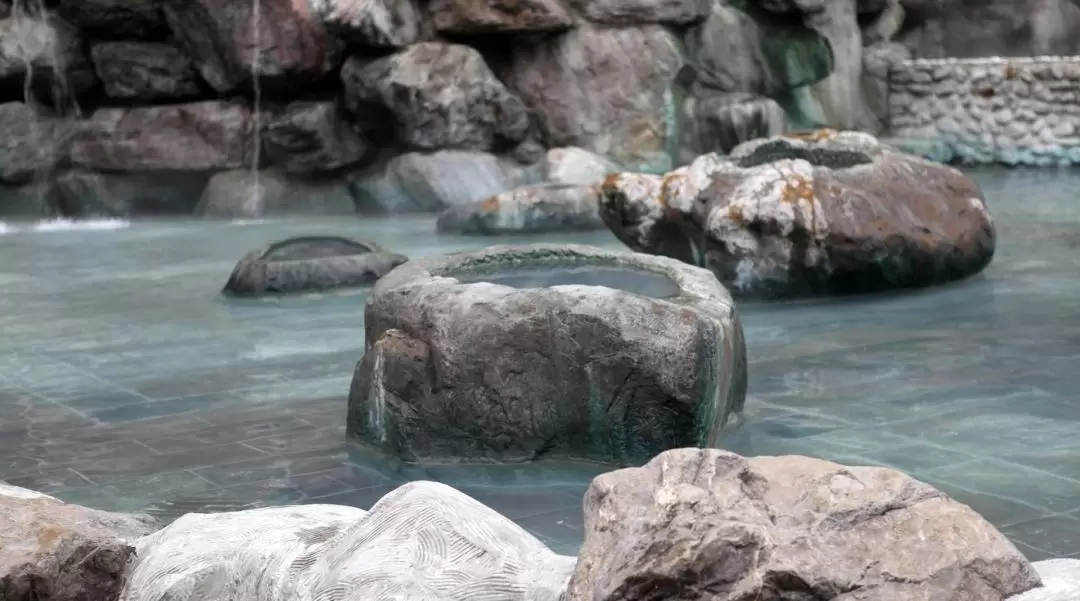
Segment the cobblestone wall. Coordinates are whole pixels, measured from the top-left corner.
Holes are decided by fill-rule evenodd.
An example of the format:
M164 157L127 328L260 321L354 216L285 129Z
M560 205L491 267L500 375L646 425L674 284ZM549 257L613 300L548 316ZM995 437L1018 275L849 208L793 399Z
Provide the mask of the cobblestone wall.
M1080 164L1080 57L1047 57L1026 58L924 59L906 61L893 66L889 74L888 125L893 138L914 143L931 143L943 148L954 158L965 162L1039 165Z

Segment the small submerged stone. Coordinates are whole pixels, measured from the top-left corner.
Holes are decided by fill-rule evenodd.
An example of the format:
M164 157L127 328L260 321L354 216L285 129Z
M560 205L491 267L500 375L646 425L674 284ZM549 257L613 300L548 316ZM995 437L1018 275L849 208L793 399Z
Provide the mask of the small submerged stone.
M408 260L405 256L387 251L372 243L335 236L304 236L285 240L247 254L239 261L223 290L224 295L238 297L253 297L274 294L323 292L335 289L370 285L387 273Z

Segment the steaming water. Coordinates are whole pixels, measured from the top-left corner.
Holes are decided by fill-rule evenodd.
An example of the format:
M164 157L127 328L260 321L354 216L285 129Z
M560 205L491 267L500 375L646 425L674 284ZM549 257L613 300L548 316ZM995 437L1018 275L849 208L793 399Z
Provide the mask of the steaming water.
M111 231L128 228L131 224L130 220L115 218L91 219L79 219L55 218L19 226L4 222L0 222L0 235L24 232L58 232L81 231Z

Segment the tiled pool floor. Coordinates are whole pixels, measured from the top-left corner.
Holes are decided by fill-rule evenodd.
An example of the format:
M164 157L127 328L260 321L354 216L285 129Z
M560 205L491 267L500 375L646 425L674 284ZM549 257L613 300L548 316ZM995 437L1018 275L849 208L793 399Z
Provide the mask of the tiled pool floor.
M172 514L188 510L236 508L256 503L329 502L367 506L402 480L418 476L375 463L344 444L345 395L363 344L363 295L226 303L216 296L238 256L269 241L308 232L364 236L412 256L483 246L491 240L435 237L431 218L396 218L391 221L294 221L241 225L205 222L139 222L118 231L24 232L0 237L0 479L103 509L146 509ZM907 471L971 505L1035 557L1080 555L1080 203L1080 171L987 171L978 173L999 227L999 254L985 274L961 284L915 293L827 302L803 302L742 308L752 363L747 422L726 444L742 454L805 453L848 463L889 465ZM538 470L520 468L495 471L439 470L425 475L451 483L524 525L562 552L573 552L581 538L580 498L592 469ZM546 238L619 247L606 233Z

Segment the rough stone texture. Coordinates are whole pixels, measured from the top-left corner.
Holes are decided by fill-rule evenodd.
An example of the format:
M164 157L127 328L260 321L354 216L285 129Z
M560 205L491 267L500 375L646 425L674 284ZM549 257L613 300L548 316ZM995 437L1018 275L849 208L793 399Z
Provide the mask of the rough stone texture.
M582 24L564 35L524 41L514 48L510 66L504 76L509 85L534 112L543 142L549 147L577 146L608 156L630 168L665 169L671 164L670 147L678 134L673 112L675 77L684 63L677 38L661 26L618 28L598 28Z
M507 147L522 141L528 132L529 122L525 107L493 74L477 50L463 45L429 42L416 44L391 56L369 62L359 59L350 59L341 72L348 102L354 107L368 102L380 105L394 115L398 126L398 139L411 147L425 150L448 149L490 150L499 147Z
M631 25L658 24L686 25L703 20L709 13L712 2L708 0L570 0L570 4L588 19L601 24L622 26Z
M127 563L135 553L132 541L152 531L154 524L149 518L103 512L64 503L54 498L29 490L0 483L0 599L7 601L112 601L120 594Z
M262 127L262 139L269 159L289 173L306 174L317 174L360 163L370 156L373 150L364 139L353 124L346 120L336 102L294 102L268 120Z
M429 7L437 30L445 33L472 34L503 32L544 32L568 30L573 24L573 18L558 0L432 0Z
M616 235L635 250L666 255L709 268L738 294L771 298L823 294L847 294L944 283L979 272L991 261L995 246L995 231L978 185L957 170L897 151L864 133L823 130L802 135L758 140L740 145L726 158L711 153L664 177L628 173L611 176L602 187L601 214Z
M101 108L76 124L71 145L72 164L89 169L109 171L200 171L242 168L250 165L252 150L252 119L249 109L243 105L220 101L208 101L185 104L124 108Z
M571 231L591 231L606 227L598 214L599 185L581 186L558 184L547 184L519 188L493 196L480 202L449 208L440 215L437 221L437 231L467 234L496 235L519 233L553 233Z
M107 96L118 99L147 101L176 99L198 95L201 91L197 75L189 59L173 45L151 42L116 41L92 44L90 53L96 73L102 84Z
M1075 601L1080 598L1080 559L1052 559L1032 563L1042 582L1043 586L1026 592L1010 598L1009 601Z
M238 262L223 290L224 294L231 296L252 297L276 294L324 292L338 289L369 286L394 268L409 260L405 256L384 250L373 243L334 236L307 236L288 239L248 253Z
M291 0L263 0L259 1L258 28L252 27L254 2L237 2L233 0L162 0L161 7L171 31L179 46L192 58L201 76L218 92L231 92L252 82L252 69L260 84L265 87L290 89L307 81L317 80L330 72L336 64L337 50L336 43L306 2Z
M168 36L168 29L163 14L159 11L157 0L58 0L57 5L57 12L69 22L99 39L137 39L157 42Z
M357 367L349 397L348 435L405 461L428 463L460 460L511 462L566 457L622 464L640 462L668 447L713 444L730 417L742 411L746 389L746 360L742 329L730 296L708 272L668 259L582 246L533 245L516 247L493 247L480 251L412 261L382 279L369 298L365 313L366 353ZM659 278L671 285L677 296L663 300L596 285L517 288L483 282L485 276L599 267L618 270L621 276Z
M419 40L423 33L423 15L415 0L310 0L310 5L330 31L351 43L375 48L398 48L406 46Z
M610 472L595 478L585 497L585 541L565 601L632 601L673 597L777 601L797 599L920 601L1000 601L1039 585L1039 577L1020 552L977 513L929 486L892 469L848 466L799 456L746 458L717 449L680 449L661 454L643 467Z
M33 18L20 11L0 21L0 83L21 87L28 73L28 65L32 75L32 89L37 95L65 111L69 109L73 100L96 87L97 83L92 66L82 50L83 39L80 32L69 24L54 16L45 19Z
M862 84L868 107L877 119L880 130L889 130L890 110L889 102L890 88L890 75L892 69L904 68L905 62L911 58L910 52L903 45L890 42L864 48L863 57L863 79Z
M685 129L680 148L680 164L688 163L701 154L712 152L727 153L743 142L758 138L773 136L788 130L787 119L783 108L771 98L734 93L730 94L715 94L686 97L681 108L684 121L695 125Z
M429 482L413 482L386 494L365 517L359 509L322 505L265 509L214 515L190 515L138 544L139 557L122 601L310 601L331 598L345 601L475 601L481 598L510 601L559 601L576 560L553 553L529 533L491 509L445 485Z
M432 153L407 153L371 169L354 180L351 186L358 208L362 213L435 212L454 206L472 203L516 187L539 182L542 176L537 170L487 153L471 151L448 150Z
M356 213L355 203L347 187L339 182L320 182L289 178L278 172L266 170L255 174L250 170L232 170L215 173L208 181L194 213L206 217L257 218L272 215L330 215L334 214L349 215Z
M599 184L610 174L621 170L619 166L602 156L576 147L552 148L545 155L545 165L546 181L553 183L580 186L587 186Z
M1038 58L915 60L905 62L890 75L889 116L890 131L897 137L939 141L948 145L955 156L964 162L1045 165L1080 163L1080 59L1069 57L1042 57Z
M71 217L118 217L136 215L191 215L195 210L197 201L206 185L208 175L201 173L104 173L79 170L63 172L52 179L51 199L60 214Z
M10 183L29 183L38 174L48 173L64 156L69 135L63 124L60 120L40 115L28 105L17 102L0 104L0 130L3 134L0 138L0 180Z

